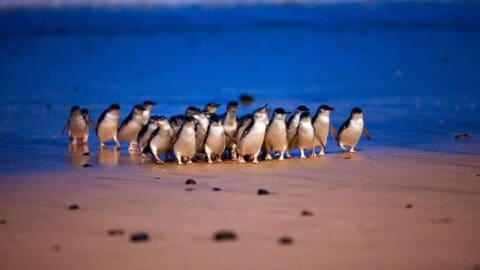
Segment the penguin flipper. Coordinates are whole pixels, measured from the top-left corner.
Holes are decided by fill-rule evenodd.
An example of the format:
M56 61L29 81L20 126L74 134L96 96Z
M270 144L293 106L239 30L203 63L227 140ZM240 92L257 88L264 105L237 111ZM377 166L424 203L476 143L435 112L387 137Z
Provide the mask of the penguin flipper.
M323 149L325 149L325 144L320 137L315 134L315 138L314 139L316 138L320 143Z
M122 122L118 130L119 134L120 132L131 120L133 118L133 114L131 112Z
M247 127L243 132L241 136L241 139L243 139L250 131L253 126L255 121L254 120L253 118L250 123Z
M335 130L335 129L332 124L329 124L329 129L335 141L338 141L338 136Z
M371 137L369 131L364 127L363 129L363 133L367 139L367 140L371 140Z

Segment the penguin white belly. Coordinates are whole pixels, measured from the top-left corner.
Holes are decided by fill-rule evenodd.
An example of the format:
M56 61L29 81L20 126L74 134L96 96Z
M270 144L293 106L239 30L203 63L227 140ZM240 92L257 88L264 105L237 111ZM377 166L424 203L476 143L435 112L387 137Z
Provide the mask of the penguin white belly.
M237 124L235 121L234 123L228 124L224 124L224 132L230 136L230 137L235 138L236 133L237 129ZM226 137L226 145L228 146L234 143L230 138Z
M193 128L189 128L185 129L184 127L179 135L179 136L174 146L174 151L175 153L179 152L181 153L183 157L187 157L192 158L196 151L196 143L195 132Z
M196 141L196 145L197 151L202 152L204 152L204 144L206 137L208 129L208 122L206 123L198 124L197 129L195 132Z
M149 144L152 145L157 149L157 153L158 155L162 154L171 150L172 137L169 134L167 130L160 130L158 134L154 137L152 139Z
M355 120L351 120L349 126L341 132L340 137L340 144L342 144L346 146L353 146L357 144L362 134L363 130L363 121Z
M314 135L314 131L313 127L310 123L306 124L300 123L300 125L298 129L298 135L297 133L298 138L298 142L297 144L298 148L303 149L310 149L314 148L314 142L315 144Z
M279 123L275 120L269 127L267 131L266 137L266 141L268 144L271 150L276 151L283 151L287 150L288 145L287 144L287 134L286 127L284 123Z
M239 147L239 153L242 155L251 155L255 154L260 151L261 148L263 143L266 129L266 127L265 123L256 123L250 130L248 134L243 138L241 139Z
M145 125L147 124L150 117L150 110L146 110L142 112L142 124Z
M215 127L211 126L209 132L209 134L206 141L206 145L211 149L212 153L216 154L217 155L221 155L225 149L225 136L223 127L219 126L220 127Z
M317 140L320 139L323 143L325 145L327 144L328 134L330 129L330 125L329 118L324 116L320 116L314 124L314 127L316 138L315 146L321 146L321 143Z
M88 125L86 122L82 115L74 117L70 120L69 128L70 134L73 137L78 138L82 138L87 135L88 135L89 129Z
M99 141L103 142L106 141L113 139L117 134L118 124L118 118L114 117L107 113L107 114L103 120L99 125L97 130L97 134Z
M141 128L142 128L143 121L143 117L140 115L141 116L136 116L123 127L120 132L119 137L120 140L127 141L132 142L130 141L135 141Z

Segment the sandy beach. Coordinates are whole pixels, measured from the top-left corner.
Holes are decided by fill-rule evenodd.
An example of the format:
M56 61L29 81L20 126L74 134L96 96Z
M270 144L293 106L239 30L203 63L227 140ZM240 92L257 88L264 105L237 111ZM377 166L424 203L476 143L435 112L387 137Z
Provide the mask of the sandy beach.
M331 153L326 156L307 160L294 159L243 165L232 162L210 165L201 163L188 166L140 164L117 166L95 164L89 169L76 164L71 169L54 172L22 173L1 176L0 185L0 218L6 222L0 225L0 261L3 269L320 269L478 269L480 262L480 160L479 156L430 153L411 150L374 148L355 154ZM215 232L227 229L237 234L237 240L217 242L213 238ZM151 237L145 242L130 242L130 234L143 231ZM279 237L288 236L294 241L288 245L279 244ZM112 236L107 232L112 229L122 230L125 234ZM259 188L269 190L269 195L256 195ZM184 185L188 178L195 179L197 185ZM97 161L96 153L92 150L91 162ZM77 210L68 209L73 204L79 205ZM304 209L313 215L303 216ZM212 191L215 186L222 191Z

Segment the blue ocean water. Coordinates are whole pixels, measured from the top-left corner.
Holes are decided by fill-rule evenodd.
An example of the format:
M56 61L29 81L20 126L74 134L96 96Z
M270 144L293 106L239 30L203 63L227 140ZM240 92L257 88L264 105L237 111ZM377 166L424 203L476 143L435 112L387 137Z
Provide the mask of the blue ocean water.
M237 99L241 93L250 93L255 99L253 106L241 108L240 113L247 113L269 101L270 108L283 107L292 110L299 104L305 104L314 110L321 104L328 104L336 108L331 120L338 128L354 105L364 108L366 124L375 139L359 147L388 146L467 154L480 154L480 8L480 4L467 2L427 3L402 3L372 3L309 5L253 5L222 7L206 7L113 9L99 8L64 9L24 9L0 11L0 160L7 168L20 169L18 162L28 160L34 154L40 162L58 163L67 153L67 138L60 136L71 106L77 104L89 109L94 120L111 103L121 103L124 118L133 105L147 99L158 102L153 114L168 115L183 113L188 105L202 106L209 101L224 103ZM457 142L452 138L458 133L469 133L473 139L467 142ZM332 142L329 147L331 151L339 151ZM97 146L92 132L91 146Z

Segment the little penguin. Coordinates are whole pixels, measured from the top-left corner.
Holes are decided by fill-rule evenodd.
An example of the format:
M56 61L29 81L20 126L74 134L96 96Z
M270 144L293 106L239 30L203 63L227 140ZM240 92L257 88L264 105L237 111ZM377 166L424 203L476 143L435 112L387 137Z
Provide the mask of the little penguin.
M223 127L226 135L226 147L230 152L230 156L232 160L237 160L237 155L236 150L237 144L235 138L237 132L239 119L237 118L238 106L238 102L234 101L230 101L227 105L227 109L222 117L223 123Z
M290 112L286 112L283 108L276 108L273 113L271 121L267 128L265 138L265 144L266 160L272 160L271 151L279 152L280 154L279 160L284 160L284 155L288 148L286 121L285 122L286 115L290 114Z
M309 112L305 111L300 115L300 119L299 124L297 128L296 139L296 144L300 152L302 159L306 158L305 154L305 150L310 150L310 156L313 156L313 151L315 143L315 134L314 129L312 124L312 120Z
M78 106L72 106L70 112L69 118L65 126L64 130L67 129L70 142L71 145L75 147L78 143L78 140L80 140L82 144L86 145L88 143L89 131L89 126L91 123L88 110L84 108L82 109Z
M143 126L138 134L137 139L139 147L141 152L148 146L148 143L154 131L158 128L157 121L159 118L159 116L151 116L148 121L147 125Z
M213 163L212 156L216 157L215 158L215 162L222 162L221 157L225 149L226 134L225 133L221 118L213 114L210 118L210 123L208 129L204 146L206 155L207 155L208 163Z
M253 120L253 115L251 114L246 114L239 119L238 124L239 122L237 132L235 136L235 139L237 143L237 149L238 147L238 143L240 140L243 134L243 133L252 122Z
M300 120L300 115L304 112L308 112L309 108L304 105L299 105L296 109L294 114L290 117L287 123L287 137L289 144L289 150L297 148L294 141L294 137L296 137L296 134ZM287 149L286 156L290 157L289 151Z
M171 151L174 138L174 132L172 128L168 119L164 116L160 116L155 118L155 124L157 128L153 133L148 143L148 146L143 150L143 154L150 153L153 155L154 159L157 164L164 163L164 162L161 158L162 154L167 154Z
M253 156L253 163L255 164L259 163L258 159L264 140L267 126L269 122L268 117L268 112L267 108L268 104L256 110L253 115L253 120L247 128L243 132L240 139L238 149L238 155L239 153L238 161L241 163L245 163L244 156Z
M334 139L337 140L337 137L335 129L330 123L330 113L335 109L327 105L319 106L315 115L312 121L313 126L315 131L315 135L316 139L315 146L320 148L320 152L319 155L321 156L325 155L325 147L327 143L327 139L329 131L330 131ZM314 148L313 155L316 156L315 150Z
M124 119L119 129L118 133L118 137L120 141L129 141L129 151L132 152L136 150L137 142L136 140L139 132L143 125L144 119L143 113L146 109L141 105L135 105L128 116Z
M339 130L338 135L338 144L342 150L346 151L348 149L345 147L350 147L350 152L355 152L355 148L362 134L362 132L369 141L371 139L370 135L368 131L364 126L363 114L362 109L358 107L354 107L351 111L350 116L342 125Z
M196 152L196 144L195 129L196 121L193 117L189 116L185 116L183 122L182 126L174 143L173 144L173 149L174 153L179 165L184 164L182 161L185 157L188 161L187 163L192 163L192 159Z
M197 121L197 124L195 128L196 138L196 151L199 153L204 153L204 145L205 139L209 124L209 115L208 113L197 108L190 106L192 107L188 107L186 111L186 115L191 116Z
M116 149L120 149L120 145L119 141L117 137L118 130L118 126L120 110L120 106L117 104L111 104L106 110L102 112L97 122L96 129L96 134L98 138L101 148L105 147L105 142L112 140L116 143Z
M149 124L148 123L150 116L151 112L153 108L156 104L156 103L149 100L147 100L143 102L143 106L145 110L143 112L143 125Z

